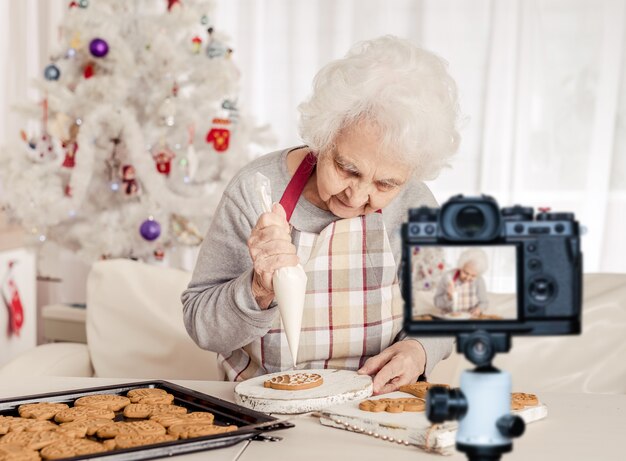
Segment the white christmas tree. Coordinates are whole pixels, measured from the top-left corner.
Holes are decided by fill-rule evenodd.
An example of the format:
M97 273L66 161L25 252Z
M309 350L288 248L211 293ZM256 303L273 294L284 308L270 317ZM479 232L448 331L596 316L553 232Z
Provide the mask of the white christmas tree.
M78 0L69 2L67 14L60 28L58 52L52 56L42 78L36 82L41 94L41 102L24 108L31 120L21 134L22 144L3 149L2 167L4 197L13 216L40 241L53 241L81 255L86 261L114 257L134 257L148 261L162 258L167 249L182 245L199 246L224 187L236 171L259 151L256 147L270 142L267 128L259 127L237 107L239 74L224 35L212 24L213 4L204 0Z

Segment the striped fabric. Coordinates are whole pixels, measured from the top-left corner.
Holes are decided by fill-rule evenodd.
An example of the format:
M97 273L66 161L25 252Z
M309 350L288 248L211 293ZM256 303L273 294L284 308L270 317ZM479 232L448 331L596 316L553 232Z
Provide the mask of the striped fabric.
M375 213L369 215L336 221L323 230L319 235L292 230L292 239L308 279L297 365L297 369L324 368L358 369L366 360L392 344L402 327L403 304L397 279L396 266L381 214ZM286 337L278 315L277 320L266 335L225 357L220 355L219 361L228 379L238 381L260 375L294 368Z
M455 299L452 310L456 312L463 311L468 311L478 305L479 301L477 294L477 286L476 281L472 281L463 283L458 278L455 282Z

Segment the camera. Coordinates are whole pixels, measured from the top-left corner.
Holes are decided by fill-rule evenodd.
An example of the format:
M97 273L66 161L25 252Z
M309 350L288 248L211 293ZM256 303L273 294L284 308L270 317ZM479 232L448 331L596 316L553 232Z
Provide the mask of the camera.
M510 397L512 382L510 374L493 367L492 360L496 353L510 351L512 335L554 335L577 334L581 331L582 277L582 261L579 226L572 213L556 213L542 208L536 215L533 208L517 205L500 209L495 199L489 196L469 197L459 195L451 198L439 208L422 207L410 209L408 219L402 228L402 287L405 304L404 329L408 335L430 335L457 336L457 350L477 367L462 373L459 389L436 387L429 389L426 400L426 416L433 424L449 420L459 420L455 446L472 461L498 461L503 453L512 451L512 438L522 436L526 424L520 416L511 413Z
M517 205L500 209L495 199L486 195L474 197L458 195L451 198L439 208L422 207L410 209L402 230L402 287L405 304L404 330L408 335L453 335L481 330L491 333L505 333L513 335L548 335L577 334L581 332L582 260L579 225L572 213L541 209L536 214L532 207ZM476 354L483 349L474 348Z

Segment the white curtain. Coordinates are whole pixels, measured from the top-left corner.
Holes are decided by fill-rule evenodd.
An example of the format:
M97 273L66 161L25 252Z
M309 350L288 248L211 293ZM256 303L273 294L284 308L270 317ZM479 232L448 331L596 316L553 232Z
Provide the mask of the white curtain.
M457 193L474 194L481 192L492 194L502 205L518 203L573 211L588 231L583 238L586 271L626 272L626 243L621 226L626 219L626 0L217 0L213 27L231 36L236 61L242 72L241 105L264 123L271 123L279 141L277 148L298 144L296 106L309 94L312 78L321 65L344 54L353 42L386 34L404 36L446 58L459 87L462 109L466 117L461 148L450 169L445 170L438 179L429 184L440 202ZM56 40L59 20L70 0L15 0L0 3L0 145L16 139L23 122L11 114L10 106L36 96L29 81L40 76Z
M344 54L353 42L386 34L404 36L446 58L459 87L462 109L466 117L461 148L451 167L430 185L440 203L455 193L493 195L502 205L521 204L574 212L587 231L582 240L586 271L626 272L626 239L620 225L626 221L626 0L219 0L214 25L232 36L236 59L242 71L242 102L262 121L272 124L282 147L299 144L296 105L308 96L312 79L319 66Z

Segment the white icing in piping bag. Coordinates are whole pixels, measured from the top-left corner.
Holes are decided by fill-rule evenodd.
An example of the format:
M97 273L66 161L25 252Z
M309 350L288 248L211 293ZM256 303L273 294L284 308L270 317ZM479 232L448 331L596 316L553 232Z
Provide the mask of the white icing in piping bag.
M307 281L307 276L302 266L299 264L295 266L280 268L274 272L272 281L276 300L291 353L295 367L297 363L297 358ZM264 212L271 212L272 205L271 194L271 185L269 179L260 173L256 173L255 184L257 193L261 196Z

